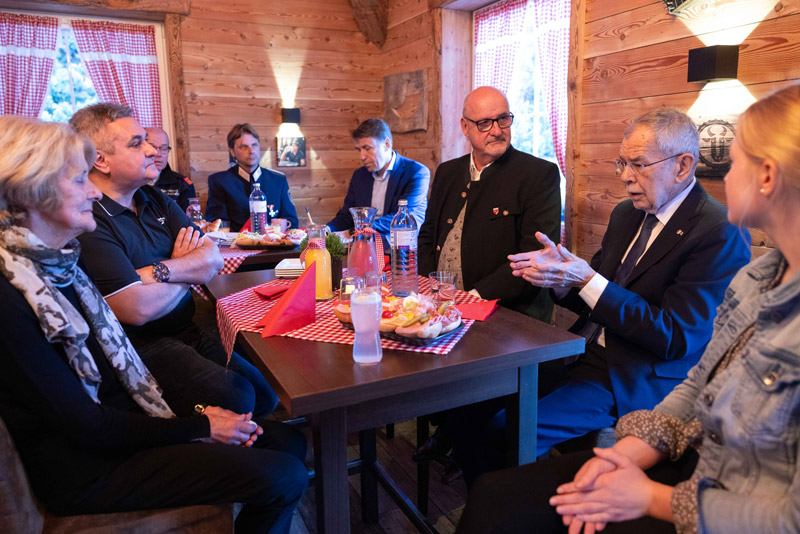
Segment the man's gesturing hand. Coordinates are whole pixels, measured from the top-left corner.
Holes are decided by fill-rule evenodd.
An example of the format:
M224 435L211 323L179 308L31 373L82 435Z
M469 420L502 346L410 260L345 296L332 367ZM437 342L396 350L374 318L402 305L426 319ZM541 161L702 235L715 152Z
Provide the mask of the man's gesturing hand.
M586 261L572 254L559 244L554 244L544 233L538 232L534 235L543 246L541 250L517 254L508 256L514 276L520 276L537 287L558 288L583 287L596 274Z

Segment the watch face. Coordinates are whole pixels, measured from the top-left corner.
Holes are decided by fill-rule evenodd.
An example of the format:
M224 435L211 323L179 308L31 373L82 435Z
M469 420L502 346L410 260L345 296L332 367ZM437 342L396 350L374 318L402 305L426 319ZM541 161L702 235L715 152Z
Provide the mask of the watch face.
M168 267L164 264L159 262L153 263L153 276L157 281L162 282L168 282L170 275L170 271Z

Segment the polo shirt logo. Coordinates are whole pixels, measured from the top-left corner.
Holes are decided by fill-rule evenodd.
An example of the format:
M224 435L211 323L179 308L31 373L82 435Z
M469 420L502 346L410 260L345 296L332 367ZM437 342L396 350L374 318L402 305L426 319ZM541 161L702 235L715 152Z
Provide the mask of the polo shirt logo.
M157 219L160 224L163 225L165 224L165 221L166 217L164 216L160 217L157 218Z

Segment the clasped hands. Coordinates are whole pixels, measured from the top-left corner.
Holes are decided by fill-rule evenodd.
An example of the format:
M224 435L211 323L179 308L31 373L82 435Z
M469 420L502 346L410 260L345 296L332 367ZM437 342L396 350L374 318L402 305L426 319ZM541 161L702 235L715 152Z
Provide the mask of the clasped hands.
M608 522L624 521L638 518L648 515L654 499L657 483L648 478L642 469L626 456L612 449L594 448L596 456L587 461L576 474L573 481L557 487L557 494L550 499L550 503L562 517L569 534L592 534L602 531Z
M552 288L556 290L577 287L583 287L596 273L586 261L574 255L559 244L554 244L544 233L536 232L535 237L544 246L540 250L515 254L508 256L512 270L513 276L521 277L532 284L539 287Z
M263 434L263 430L252 418L252 413L242 414L237 414L229 410L215 406L207 406L202 413L209 419L210 427L210 437L202 440L204 441L251 447L258 437Z

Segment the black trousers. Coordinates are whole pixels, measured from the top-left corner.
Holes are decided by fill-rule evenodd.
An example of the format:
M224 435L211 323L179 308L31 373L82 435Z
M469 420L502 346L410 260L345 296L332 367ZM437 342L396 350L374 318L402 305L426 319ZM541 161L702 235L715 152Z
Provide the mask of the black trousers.
M518 467L487 473L479 477L471 489L466 506L455 534L546 534L567 532L561 517L549 503L558 486L572 480L582 465L593 456L592 451L583 451ZM647 471L649 478L672 486L691 477L697 462L697 456L692 450L676 463L661 463ZM608 524L603 533L608 534L675 534L675 528L671 523L648 517L635 520Z
M102 476L81 494L55 494L56 503L49 499L46 504L56 512L66 514L106 513L207 504L238 502L245 504L236 521L236 534L250 533L289 534L293 512L307 488L308 473L304 463L307 445L304 435L291 426L272 421L259 421L265 431L252 448L198 442L153 448L134 453L110 472Z
M254 417L266 417L274 410L278 402L277 396L261 373L250 363L234 352L228 365L227 356L218 335L193 324L171 336L157 337L131 337L131 342L150 371L162 388L166 402L178 416L189 416L197 403L219 406L241 414L253 412Z

